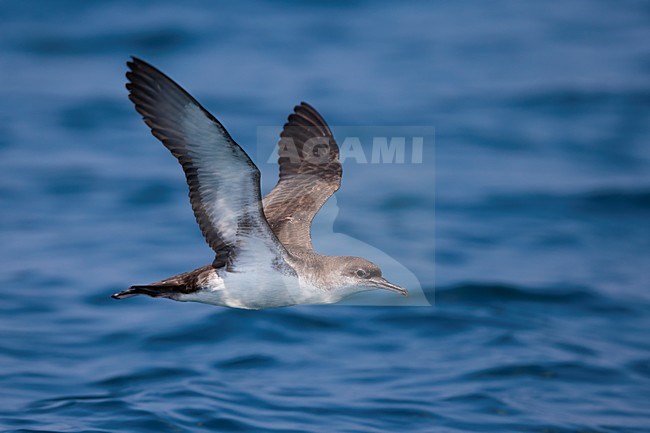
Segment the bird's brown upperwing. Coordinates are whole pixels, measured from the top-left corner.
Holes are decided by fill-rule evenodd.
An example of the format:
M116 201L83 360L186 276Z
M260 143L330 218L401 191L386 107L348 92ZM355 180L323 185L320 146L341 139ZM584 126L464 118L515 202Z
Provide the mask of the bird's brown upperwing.
M284 126L278 145L279 180L275 187L263 200L263 209L267 220L273 232L285 247L297 247L313 249L311 239L311 222L316 214L331 195L340 188L342 168L339 158L339 148L328 125L319 113L307 103L302 102L288 118L288 122Z

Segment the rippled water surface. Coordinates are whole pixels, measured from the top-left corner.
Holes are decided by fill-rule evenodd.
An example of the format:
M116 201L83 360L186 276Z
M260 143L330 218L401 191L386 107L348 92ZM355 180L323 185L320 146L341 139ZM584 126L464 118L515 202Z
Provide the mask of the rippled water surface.
M650 224L650 26L650 10L646 2L450 2L325 2L321 3L263 2L223 5L212 2L0 2L0 430L15 432L396 432L643 432L650 426ZM426 148L421 164L344 164L345 178L331 215L335 234L322 230L314 243L329 251L345 248L344 238L381 251L407 268L419 281L432 307L305 306L263 311L245 311L151 299L111 300L110 294L131 284L157 280L210 262L212 258L193 219L180 166L150 134L125 96L125 63L130 54L145 58L178 80L216 115L261 167L264 192L274 185L278 168L267 162L275 143L258 139L260 127L280 127L294 105L304 99L318 108L337 132L350 127L435 127L435 148Z

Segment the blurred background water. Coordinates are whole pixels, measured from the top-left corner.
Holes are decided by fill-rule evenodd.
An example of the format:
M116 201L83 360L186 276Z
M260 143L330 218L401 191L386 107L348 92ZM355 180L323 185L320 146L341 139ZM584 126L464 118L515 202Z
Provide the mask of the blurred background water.
M0 422L2 431L275 432L506 432L642 432L650 426L650 297L648 272L650 244L650 9L644 1L486 2L241 2L50 1L0 2ZM254 312L150 299L110 300L110 294L131 284L157 280L211 261L211 254L193 220L180 167L148 131L125 96L125 63L129 55L141 56L171 75L208 107L261 166L265 192L275 183L277 167L263 162L275 143L257 143L258 127L282 124L295 103L306 99L333 125L435 126L435 156L429 147L422 164L346 166L334 230L378 249L404 264L418 279L434 307L305 306Z

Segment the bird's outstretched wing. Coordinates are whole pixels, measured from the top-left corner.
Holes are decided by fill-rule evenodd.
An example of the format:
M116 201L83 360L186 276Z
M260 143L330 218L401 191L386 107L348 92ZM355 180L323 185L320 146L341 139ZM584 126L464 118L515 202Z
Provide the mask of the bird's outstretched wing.
M302 102L288 118L288 122L284 126L278 146L279 181L272 191L264 198L263 205L265 214L269 224L278 238L287 248L296 247L312 249L311 236L311 222L316 214L331 195L340 188L342 168L339 158L339 148L328 125L319 113L307 103Z
M286 251L270 229L262 210L260 187L260 172L245 152L231 137L219 121L206 110L190 95L166 75L142 60L134 58L126 64L130 70L127 74L129 97L155 137L159 139L179 161L184 171L189 188L189 198L198 224L207 242L217 255L213 264L216 268L225 266L237 268L258 266L270 261L277 267L283 265ZM236 266L232 265L237 256Z

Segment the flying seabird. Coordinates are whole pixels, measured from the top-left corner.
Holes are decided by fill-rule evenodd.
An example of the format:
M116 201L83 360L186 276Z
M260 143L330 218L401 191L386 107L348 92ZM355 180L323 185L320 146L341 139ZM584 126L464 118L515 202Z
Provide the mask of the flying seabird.
M361 257L320 255L313 250L310 231L312 219L332 194L339 189L342 173L338 146L328 125L318 112L305 101L295 107L283 129L278 145L279 181L270 193L262 200L260 189L260 171L245 152L231 137L221 123L180 86L156 68L136 57L126 63L130 70L127 74L129 97L155 137L178 159L184 171L189 189L190 202L202 234L216 255L212 264L147 285L135 285L111 297L121 299L140 294L244 309L260 309L303 304L321 304L334 303L355 293L376 289L386 289L407 296L407 290L384 279L380 267Z

